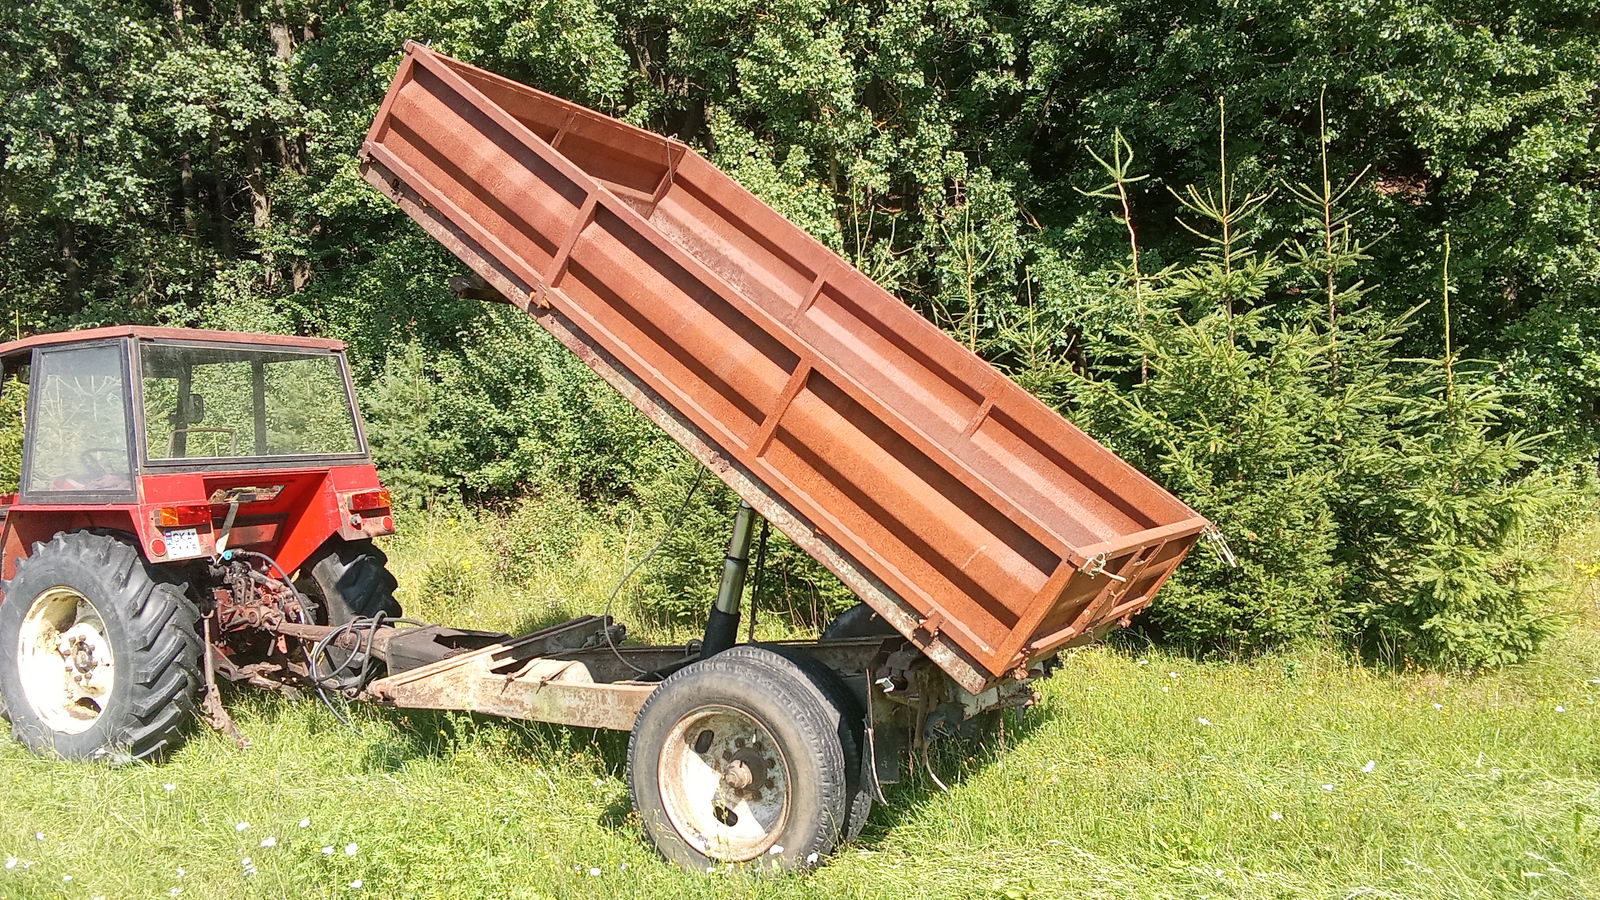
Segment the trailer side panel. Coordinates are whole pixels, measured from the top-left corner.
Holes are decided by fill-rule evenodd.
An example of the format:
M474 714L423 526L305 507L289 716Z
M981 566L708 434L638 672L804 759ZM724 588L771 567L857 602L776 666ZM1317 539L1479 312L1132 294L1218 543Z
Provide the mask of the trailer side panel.
M801 546L818 557L970 690L1142 609L1192 545L1206 521L682 145L416 46L410 46L363 148L363 173L509 299L528 310L722 476Z

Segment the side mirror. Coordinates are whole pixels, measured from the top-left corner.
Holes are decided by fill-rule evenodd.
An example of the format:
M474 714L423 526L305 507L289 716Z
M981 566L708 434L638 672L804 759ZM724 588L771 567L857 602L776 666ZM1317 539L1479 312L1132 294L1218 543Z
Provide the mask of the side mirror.
M205 407L204 396L197 394L190 394L180 412L181 418L186 425L194 425L203 422L205 414Z

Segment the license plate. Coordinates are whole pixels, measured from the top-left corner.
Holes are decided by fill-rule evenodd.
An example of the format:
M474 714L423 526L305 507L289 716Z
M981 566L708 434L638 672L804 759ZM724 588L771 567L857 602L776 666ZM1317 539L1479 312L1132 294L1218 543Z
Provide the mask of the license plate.
M183 528L164 531L164 536L167 546L167 558L172 559L188 558L200 556L202 552L197 528Z

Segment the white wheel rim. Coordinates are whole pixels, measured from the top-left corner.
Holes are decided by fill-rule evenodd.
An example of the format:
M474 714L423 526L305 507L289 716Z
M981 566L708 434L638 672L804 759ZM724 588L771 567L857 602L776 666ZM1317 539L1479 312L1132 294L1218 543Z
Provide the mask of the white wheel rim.
M723 706L706 706L692 712L678 722L666 739L656 774L666 816L682 838L703 856L722 861L749 861L769 852L782 853L776 842L787 820L792 779L787 758L764 726L748 714Z
M37 717L51 730L65 734L81 734L93 726L102 714L115 684L115 664L103 617L91 601L73 588L57 586L37 594L25 617L19 641L17 659L24 696Z

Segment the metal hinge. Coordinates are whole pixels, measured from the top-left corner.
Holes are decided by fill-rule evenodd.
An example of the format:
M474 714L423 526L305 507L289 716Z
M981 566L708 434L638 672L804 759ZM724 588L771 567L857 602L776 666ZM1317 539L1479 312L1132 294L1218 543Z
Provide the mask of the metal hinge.
M1109 579L1119 582L1127 582L1127 577L1118 574L1106 571L1108 560L1107 554L1101 553L1087 561L1084 568L1084 572L1092 577L1102 574L1106 575Z

